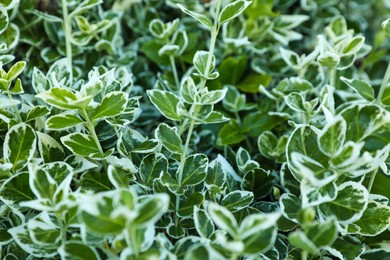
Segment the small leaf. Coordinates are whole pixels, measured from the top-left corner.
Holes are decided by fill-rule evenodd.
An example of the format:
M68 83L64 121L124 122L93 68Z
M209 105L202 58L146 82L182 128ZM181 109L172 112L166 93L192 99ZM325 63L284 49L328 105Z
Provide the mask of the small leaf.
M181 154L182 153L182 149L181 144L182 146L182 141L180 137L177 133L177 130L171 127L164 123L161 123L157 128L155 133L156 137L156 139L160 141L164 147L170 151L170 152L175 153Z
M24 69L26 65L26 62L22 61L18 61L20 62L15 63L8 72L8 75L7 80L11 81L15 79L21 74Z
M200 236L202 237L209 238L214 232L215 228L213 223L209 215L206 211L201 209L196 206L194 208L193 206L194 212L194 220L195 228Z
M117 91L113 91L115 92L111 92L105 96L104 97L100 104L91 112L90 116L93 121L95 121L106 118L111 117L113 117L120 114L125 110L128 99L126 94L123 92Z
M204 197L202 194L203 193L196 192L189 195L180 206L180 208L178 212L178 215L182 217L188 217L192 215L194 211L194 207L201 207L199 206L203 203Z
M63 137L61 137L61 141L69 150L78 155L83 156L92 156L100 153L99 149L96 144L93 137L90 135L83 134L79 133L73 133L75 134L70 134Z
M332 122L327 124L324 128L319 135L318 140L318 144L322 152L328 156L332 157L339 153L343 146L346 137L347 125L346 121L342 117L338 117Z
M189 15L194 18L201 23L207 27L210 28L213 26L212 23L208 17L202 14L197 13L189 10L187 9L183 6L179 4L178 5L178 6L182 11L188 15Z
M62 245L58 250L59 253L62 259L80 259L96 260L100 259L98 253L94 248L87 245L82 242L70 241Z
M194 154L187 157L184 164L183 171L181 186L190 185L195 185L199 183L205 179L208 166L208 159L206 155L202 154Z
M368 101L374 101L375 99L375 95L373 87L366 82L362 80L356 79L348 79L344 77L339 78L345 83L352 88L362 97Z
M387 86L384 91L381 99L382 104L386 105L390 105L390 86Z
M161 154L159 153L155 153L157 154L150 154L143 158L139 168L140 177L143 182L144 186L150 187L153 183L154 180L160 178L160 175L168 171L168 162L166 158Z
M345 55L349 55L357 53L363 46L364 45L365 37L361 36L355 36L355 37L351 39L347 45L342 49L342 53Z
M220 25L229 21L240 15L252 2L253 1L249 1L239 0L229 4L223 8L219 16L218 20Z
M169 202L169 196L165 194L153 194L155 195L145 198L137 210L137 215L132 222L132 224L141 227L145 227L151 223L153 223L160 219L163 213L168 210Z
M165 91L154 89L156 90L148 90L147 93L151 101L154 105L160 112L162 114L169 119L174 120L181 120L180 111L182 109L184 109L184 106L176 95L167 91Z
M13 164L13 170L22 169L32 158L35 152L36 148L36 137L35 132L32 127L24 123L20 123L10 128L5 137L3 148L4 161L8 162Z
M76 96L73 92L67 89L63 88L59 88L55 87L45 92L39 93L39 94L35 96L43 100L47 103L57 108L68 110L75 109L85 109L88 105L92 99L92 97L86 97L80 98Z
M30 188L29 183L29 176L28 172L23 172L23 173L15 175L4 182L0 189L0 198L5 204L13 206L17 206L21 202L33 200L35 198L33 193Z
M229 210L234 213L235 212L247 207L251 204L254 198L254 196L252 192L245 191L241 191L237 190L229 193L225 196L221 202L221 205L228 209Z
M334 200L320 205L319 208L321 212L325 217L336 216L337 220L341 223L346 223L344 224L352 223L357 220L360 219L365 210L367 206L368 200L368 193L365 187L358 183L353 182L349 181L342 184L338 187L337 197Z
M50 109L45 106L39 105L31 108L27 114L26 119L26 121L30 121L46 115L50 113Z
M207 78L212 71L214 70L215 66L215 58L214 54L212 54L211 59L211 63L210 61L209 67L207 67L209 56L209 52L205 51L197 51L194 56L193 61L193 63L199 74Z
M379 203L374 201L370 201L367 206L363 214L360 219L353 223L351 226L358 227L358 234L365 236L376 236L385 231L390 225L390 207Z
M237 220L236 220L234 216L230 211L223 207L215 203L211 202L208 205L208 212L211 218L216 225L223 230L229 233L233 238L237 237L239 233Z
M62 113L52 116L46 120L46 127L51 130L65 130L85 122L77 115L77 114L72 111L68 112Z

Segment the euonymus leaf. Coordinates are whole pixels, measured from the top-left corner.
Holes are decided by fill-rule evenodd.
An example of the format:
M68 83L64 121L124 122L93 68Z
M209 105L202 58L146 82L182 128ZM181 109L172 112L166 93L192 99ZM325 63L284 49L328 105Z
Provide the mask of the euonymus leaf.
M381 99L382 104L386 105L390 105L390 86L387 86L384 91Z
M223 230L227 232L233 237L237 237L239 233L238 225L237 221L232 213L224 207L212 202L211 201L208 205L208 212L211 218L216 225Z
M84 243L73 241L72 242L68 242L58 249L58 251L61 257L65 259L69 258L78 259L84 259L97 260L101 258L98 255L98 253L94 248L84 244Z
M3 153L5 162L13 163L13 171L23 168L30 161L33 156L36 149L36 137L35 132L32 127L24 123L20 123L10 128L5 137L3 148Z
M150 187L155 179L159 179L161 174L167 172L168 168L168 163L166 158L161 154L157 153L158 154L150 154L143 158L139 170L140 177L142 181L146 186Z
M22 61L19 61L12 66L8 72L8 75L7 80L11 81L17 78L22 72L26 65L26 62Z
M294 231L294 232L289 234L288 239L291 245L295 247L303 250L311 254L316 254L320 251L319 250L313 242L308 238L307 237L304 232L303 232L299 230L298 231Z
M252 192L245 191L241 191L237 190L229 193L225 196L221 202L222 207L223 206L232 212L235 212L244 208L248 206L253 202L254 196Z
M390 223L390 207L379 203L374 201L370 201L367 206L360 219L350 225L354 228L353 229L357 230L357 233L366 236L375 236L385 231L389 227Z
M338 232L336 219L332 218L323 222L316 222L308 223L308 225L304 227L304 231L308 239L312 242L319 248L330 245L336 240Z
M213 223L209 215L206 211L201 209L196 206L193 207L194 211L194 215L193 217L196 230L200 236L207 238L209 238L214 232L215 228Z
M32 200L34 199L34 195L31 190L29 186L29 174L26 172L19 174L15 175L9 179L1 186L0 191L0 199L4 202L9 205L13 205L17 206L20 202Z
M143 198L142 202L137 209L137 215L131 223L139 227L144 227L151 223L156 222L168 208L169 202L169 196L165 194L155 194L149 197Z
M199 74L207 78L212 71L214 70L215 66L215 58L214 54L211 54L211 59L209 63L209 52L203 51L197 51L194 56L193 61L193 63ZM207 66L208 64L208 68Z
M99 149L96 144L94 138L90 135L78 133L73 133L75 134L70 134L61 138L61 142L71 151L76 154L82 156L92 156L100 153Z
M166 124L162 123L157 128L155 133L156 137L156 139L160 141L164 147L173 153L179 153L179 155L182 151L182 141L180 137L177 133L176 129L172 128Z
M77 115L77 114L72 111L68 112L66 112L56 115L52 116L46 120L46 127L49 129L58 130L62 130L70 128L85 122Z
M371 85L370 85L366 82L362 80L356 79L348 79L344 77L339 78L349 86L355 90L360 96L364 98L368 101L373 101L375 98L374 94L375 96L374 90Z
M211 21L210 20L206 15L194 12L189 10L183 6L179 4L178 5L179 7L182 11L188 15L189 15L194 18L201 23L207 27L210 28L213 26Z
M186 185L194 185L199 183L205 179L208 166L208 159L206 155L202 154L195 154L188 156L185 160L184 166L183 168L183 172L181 185L185 186Z
M284 216L290 220L295 222L298 223L299 219L300 211L302 210L302 206L299 198L294 195L290 193L284 193L280 198L280 206L283 216Z
M223 8L219 16L218 20L220 25L229 21L240 15L252 2L253 1L249 1L239 0L229 4Z
M91 111L90 116L92 120L97 121L97 120L115 116L122 113L125 110L128 99L126 94L124 92L114 91L116 92L111 92L105 96L101 102L95 109Z
M345 141L347 128L347 124L343 118L339 117L332 122L327 124L321 132L319 136L318 141L319 146L323 153L331 157L332 157L340 151Z
M322 214L327 217L335 216L340 223L352 223L359 219L362 215L367 206L368 200L368 193L365 187L358 183L352 182L346 182L341 185L338 188L337 196L334 200L320 205L319 208Z
M154 105L160 112L162 114L169 119L174 120L180 120L181 118L180 113L182 108L183 109L184 109L183 105L178 97L174 94L167 91L165 91L154 89L156 90L148 90L147 93L151 101Z
M203 202L204 198L203 194L198 192L196 192L191 194L190 194L180 206L178 213L181 217L188 217L192 215L194 211L194 207L200 207L200 206Z
M43 100L47 103L57 108L68 110L75 109L85 109L88 105L92 99L93 98L88 96L86 97L79 97L71 91L65 88L57 88L57 87L41 93L35 96Z
M31 108L27 114L26 118L26 122L27 121L33 120L46 115L50 113L50 109L45 106L41 106L39 105Z

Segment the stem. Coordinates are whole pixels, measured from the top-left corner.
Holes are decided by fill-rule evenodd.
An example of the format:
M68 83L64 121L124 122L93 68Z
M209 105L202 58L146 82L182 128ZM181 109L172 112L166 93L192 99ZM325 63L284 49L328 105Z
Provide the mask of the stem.
M69 74L70 72L70 80L71 84L73 80L72 59L72 54L71 37L72 32L71 25L71 20L69 20L67 4L67 0L62 0L62 1L63 23L66 48L66 54L68 65L67 63Z
M307 260L308 256L308 255L307 251L302 251L301 258L303 260Z
M329 71L329 76L330 78L329 83L334 89L336 86L336 68L330 68Z
M13 108L15 113L17 117L20 122L24 122L23 121L20 114L18 109L16 105L14 105ZM13 100L13 98L11 94L9 92L8 94L8 98L11 100Z
M376 175L378 171L378 169L374 170L371 176L369 181L368 188L367 188L369 193L370 193L373 186Z
M103 157L104 153L104 152L99 141L95 130L94 125L90 119L85 109L82 109L81 111L81 115L83 116L86 121L86 126L88 130L92 136L98 149L101 156ZM107 166L105 161L103 159L102 163L105 170L107 170Z
M390 78L390 62L385 73L385 75L380 88L376 101L376 103L380 103L381 100L388 82L389 82Z
M175 61L175 59L173 55L170 55L169 57L171 65L174 78L176 86L177 89L181 88L180 87L180 83L178 75L176 66Z
M59 224L60 229L61 239L62 244L65 244L66 240L66 229L63 222L62 218L61 213L57 212L55 214L58 222Z
M182 182L182 178L184 169L184 165L185 163L189 145L193 130L194 130L195 122L196 121L192 120L188 131L187 137L183 151L181 155L181 159L179 167L178 178L178 186L181 187ZM178 221L179 221L177 213L179 211L180 207L180 194L176 194L176 209L175 222L175 226L178 227Z

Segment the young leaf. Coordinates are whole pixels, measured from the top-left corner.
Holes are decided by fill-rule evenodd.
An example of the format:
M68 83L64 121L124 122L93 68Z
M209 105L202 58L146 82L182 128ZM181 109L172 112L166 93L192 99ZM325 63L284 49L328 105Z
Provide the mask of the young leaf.
M72 111L68 112L66 112L55 115L48 118L46 122L46 127L50 130L64 130L78 125L85 122L74 112Z
M362 97L368 101L370 101L370 102L375 100L375 95L373 87L366 82L362 80L356 79L348 79L344 77L339 78L345 83L352 88Z
M7 80L11 81L15 79L21 74L24 69L26 65L26 62L22 61L18 61L20 62L15 63L8 72L8 75Z
M100 153L99 149L96 144L93 137L90 135L83 134L79 133L74 133L61 137L61 141L69 150L78 155L83 156L92 156Z
M222 24L227 22L233 19L241 14L252 2L253 1L249 1L239 0L229 4L223 8L220 14L218 19L219 23L219 26L223 25Z
M116 91L115 92L111 92L105 96L101 102L96 108L91 111L90 116L93 121L95 121L106 118L111 117L113 117L120 114L125 110L128 99L126 94L124 92Z
M154 105L160 112L162 114L169 119L173 120L177 120L177 121L181 119L180 112L182 110L184 110L184 106L176 95L167 91L164 91L155 89L153 90L148 90L147 93L151 101Z
M215 66L215 57L213 53L212 56L209 68L207 68L209 53L210 52L204 51L197 51L194 56L193 61L193 63L199 74L207 78L212 71L214 70ZM207 71L205 70L208 69Z
M344 224L352 223L357 220L360 219L365 210L367 206L368 200L368 194L367 189L363 186L361 184L349 181L342 184L338 187L337 197L334 200L320 205L319 208L322 214L327 217L336 216L337 220L341 223L346 223Z
M22 169L32 158L35 152L36 148L36 137L35 132L32 127L24 123L20 123L10 128L5 137L3 148L4 161L8 162L13 164L13 170Z
M178 6L182 11L188 15L189 15L194 18L201 23L206 26L206 27L211 28L213 25L209 18L203 14L201 14L191 11L187 9L183 6L179 4L178 5Z
M187 157L183 168L183 173L181 185L183 186L188 185L195 185L199 183L205 179L208 166L208 159L206 155L202 154L194 154Z
M63 88L59 88L55 87L47 91L37 94L36 97L41 99L45 101L47 103L57 108L64 109L64 110L79 109L85 109L88 105L92 99L92 97L86 97L80 98L76 96L73 92L67 89Z
M238 224L237 221L234 216L230 211L223 207L215 203L211 202L208 205L207 209L210 216L213 221L218 227L227 232L234 238L238 236L239 232Z
M238 191L233 191L229 193L225 196L221 202L221 205L225 207L227 209L234 213L235 212L247 207L251 204L254 198L254 196L252 192L245 191L241 191L237 190Z
M182 149L181 144L182 146L182 141L176 130L173 128L164 123L161 123L157 128L155 132L156 137L155 138L161 142L163 146L171 152L180 154L182 153Z

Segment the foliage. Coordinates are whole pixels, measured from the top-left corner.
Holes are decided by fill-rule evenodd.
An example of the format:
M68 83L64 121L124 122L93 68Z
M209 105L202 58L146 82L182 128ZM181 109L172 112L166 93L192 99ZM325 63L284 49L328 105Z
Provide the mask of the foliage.
M0 226L0 254L3 259L320 259L386 259L390 257L390 176L390 72L388 47L390 34L389 5L386 1L215 0L211 1L155 0L91 0L29 1L8 0L0 3Z

